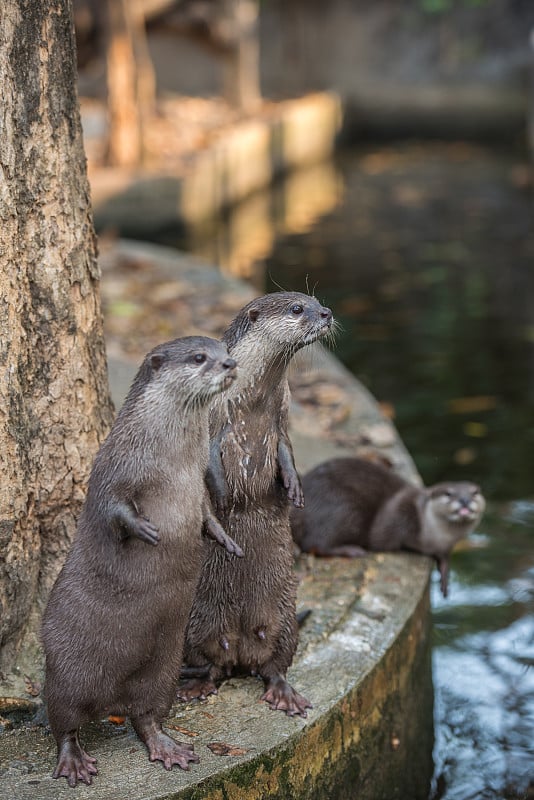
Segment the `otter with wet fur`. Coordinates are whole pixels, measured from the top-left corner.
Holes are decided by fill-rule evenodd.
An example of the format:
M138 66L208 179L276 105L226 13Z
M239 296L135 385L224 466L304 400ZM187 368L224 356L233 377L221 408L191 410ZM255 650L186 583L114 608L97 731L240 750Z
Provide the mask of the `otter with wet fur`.
M240 362L240 375L227 396L214 404L210 431L212 439L208 481L216 510L224 528L244 551L245 557L233 565L212 546L205 563L192 608L184 651L187 668L206 668L206 677L191 680L179 688L178 697L185 701L217 692L217 683L225 676L241 671L259 675L266 683L263 698L273 709L283 710L289 715L305 715L310 703L287 683L285 676L294 656L298 634L295 614L296 580L293 570L292 543L289 522L289 503L303 505L303 496L288 435L289 389L286 374L288 365L294 353L332 330L332 313L314 298L300 293L280 292L257 298L242 309L223 337L231 355Z
M177 742L162 731L162 722L172 705L181 661L185 628L203 559L202 525L209 511L204 498L204 477L209 455L207 410L214 396L229 387L236 375L236 363L223 343L204 337L187 337L158 346L146 356L109 435L95 458L76 536L64 566L52 590L44 616L42 634L46 659L46 690L49 720L59 751L54 777L65 777L71 787L79 781L91 784L97 762L81 748L77 731L82 723L111 714L129 716L136 732L147 747L150 760L161 760L167 770L177 763L184 770L199 759L190 745ZM231 539L226 542L222 541L233 552Z
M448 587L449 555L455 544L470 533L478 524L485 508L485 500L478 486L468 482L445 482L422 489L404 480L391 469L374 462L358 458L339 458L322 463L304 476L303 485L306 497L306 507L301 510L294 509L291 514L292 535L301 550L323 556L337 556L354 557L364 555L366 551L392 551L404 549L426 554L435 558L440 574L442 594L447 597Z

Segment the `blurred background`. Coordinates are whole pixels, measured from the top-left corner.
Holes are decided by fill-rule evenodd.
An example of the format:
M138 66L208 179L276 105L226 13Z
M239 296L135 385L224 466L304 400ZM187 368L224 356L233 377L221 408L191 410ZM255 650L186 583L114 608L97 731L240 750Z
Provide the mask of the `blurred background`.
M534 232L533 227L534 63L531 42L534 18L533 0L328 0L75 0L81 108L95 216L102 247L118 236L147 240L186 252L251 283L261 293L278 288L312 291L332 308L343 329L335 353L374 395L399 429L425 482L468 479L479 481L490 504L480 529L454 557L450 598L445 602L434 585L435 774L429 798L534 798L534 486ZM136 313L142 330L144 313L123 299L121 314ZM252 156L235 156L253 140Z

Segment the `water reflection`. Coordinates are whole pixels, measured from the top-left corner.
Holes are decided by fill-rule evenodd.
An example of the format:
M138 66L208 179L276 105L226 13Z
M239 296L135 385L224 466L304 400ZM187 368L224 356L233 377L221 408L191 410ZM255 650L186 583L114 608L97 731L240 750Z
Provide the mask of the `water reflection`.
M317 284L317 295L334 308L345 330L336 350L344 362L366 383L378 399L394 404L397 424L427 483L476 476L490 497L506 499L530 496L534 491L531 475L534 449L534 239L530 193L516 177L521 165L516 156L474 146L433 144L351 155L341 163L345 180L345 202L306 235L287 237L279 242L266 263L266 273L282 285L298 289Z
M216 263L223 273L249 280L260 289L264 282L264 260L270 255L278 240L286 236L307 233L320 217L331 211L342 201L343 185L339 171L332 162L325 162L294 172L268 192L255 194L222 217L191 228L185 236L174 229L159 230L156 237L158 242L181 247L211 263Z

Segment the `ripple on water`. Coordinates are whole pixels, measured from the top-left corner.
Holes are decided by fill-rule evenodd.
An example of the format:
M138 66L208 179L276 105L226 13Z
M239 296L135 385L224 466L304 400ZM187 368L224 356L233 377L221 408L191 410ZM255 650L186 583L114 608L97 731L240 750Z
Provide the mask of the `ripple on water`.
M445 800L466 800L470 798L489 798L522 797L534 778L534 619L526 614L502 630L461 635L452 646L434 647L433 666L435 688L436 743L435 748L436 773L436 797Z

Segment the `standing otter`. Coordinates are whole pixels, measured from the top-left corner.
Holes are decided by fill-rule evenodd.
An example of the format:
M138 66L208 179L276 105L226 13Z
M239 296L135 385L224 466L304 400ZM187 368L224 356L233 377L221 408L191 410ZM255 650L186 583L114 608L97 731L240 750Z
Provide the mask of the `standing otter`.
M58 758L53 777L65 777L70 786L92 782L96 761L80 747L77 728L84 722L110 714L130 716L133 727L148 749L150 761L161 760L167 770L175 763L184 769L199 759L190 745L178 743L162 731L161 725L172 704L182 653L184 632L202 562L203 546L201 531L207 508L204 497L204 477L209 455L207 408L213 397L231 384L236 375L236 361L230 357L224 344L205 337L186 337L158 346L146 356L109 435L95 458L75 540L51 593L44 616L42 634L46 659L46 689L49 721L58 746Z
M227 531L244 551L245 557L230 569L226 558L212 546L205 562L195 597L186 635L184 654L189 673L195 668L207 667L205 679L192 679L179 689L178 698L185 701L215 693L217 681L237 670L258 674L265 681L265 692L262 697L272 708L305 717L310 703L286 682L285 674L292 661L297 642L296 601L296 579L294 575L288 498L298 507L304 502L288 435L289 392L286 371L292 356L300 349L327 333L332 327L332 313L314 298L300 293L280 292L257 298L243 308L222 337L232 355L243 367L225 402L214 403L210 430L212 438L208 482L217 513Z
M324 556L339 556L354 557L364 555L366 550L378 551L411 550L435 557L440 574L442 594L447 597L448 583L449 554L456 543L470 533L478 524L485 508L485 501L478 486L467 482L445 482L426 488L420 488L408 483L387 467L360 458L339 458L322 463L303 477L303 485L307 500L306 509L292 511L291 522L293 538L302 550Z

